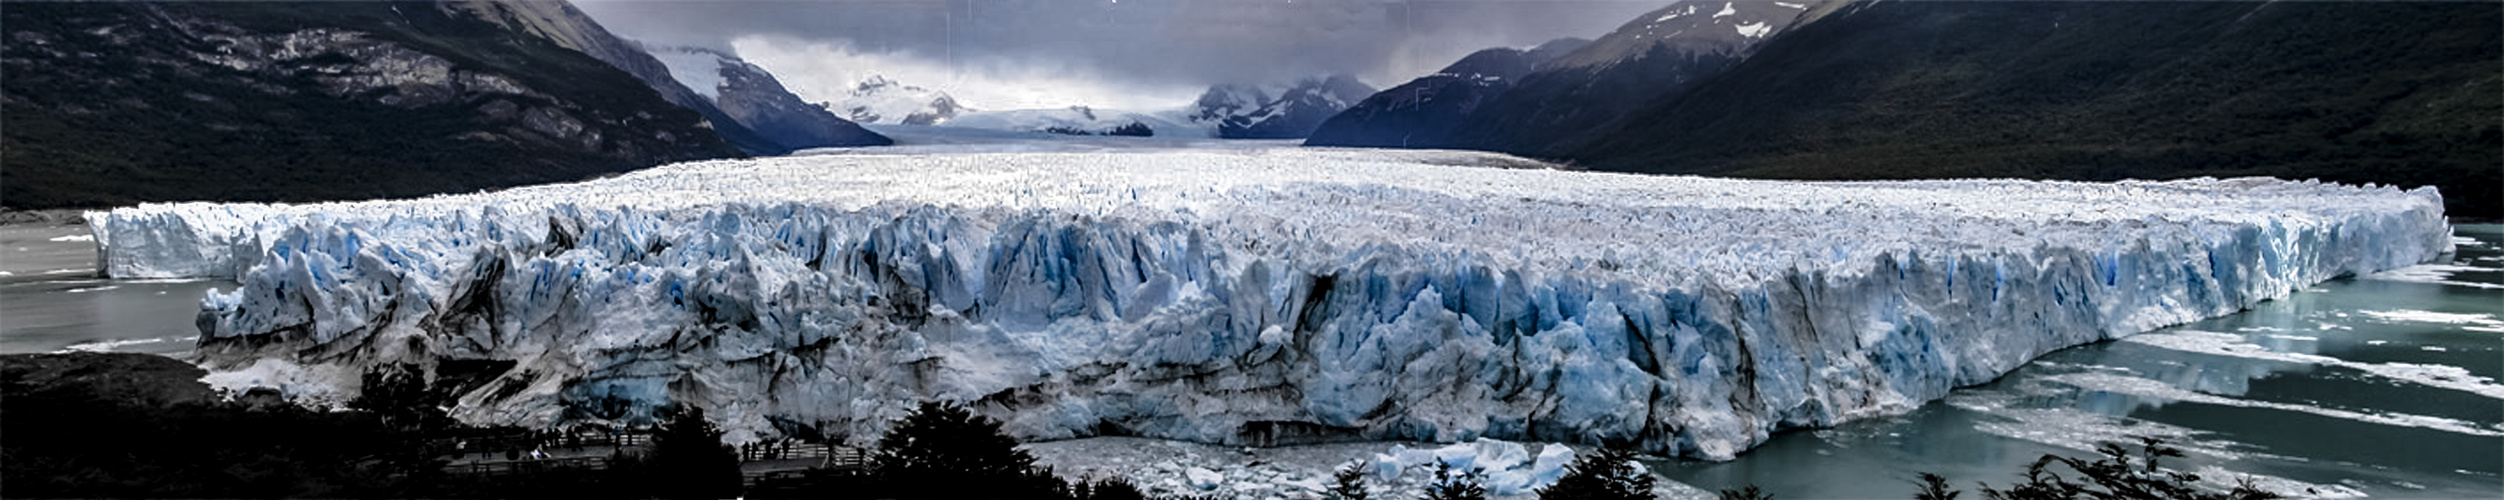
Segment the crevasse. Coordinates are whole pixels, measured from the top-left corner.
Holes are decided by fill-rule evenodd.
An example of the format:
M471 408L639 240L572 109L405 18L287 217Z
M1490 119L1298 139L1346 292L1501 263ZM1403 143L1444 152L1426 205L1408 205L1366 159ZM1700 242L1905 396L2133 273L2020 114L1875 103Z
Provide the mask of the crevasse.
M2051 350L2236 311L2322 280L2421 263L2451 248L2436 192L2264 179L2083 183L1985 180L1831 183L1726 180L1471 167L1521 161L1477 152L1265 150L796 157L682 164L584 183L412 200L310 205L151 205L90 215L105 270L117 277L233 276L242 286L204 299L199 360L231 382L353 393L356 380L280 380L263 372L351 374L372 363L513 360L513 368L463 394L455 416L476 423L547 425L643 421L664 404L699 404L737 440L809 432L867 443L922 397L968 401L1025 440L1120 434L1251 445L1333 439L1519 439L1633 445L1655 452L1725 460L1779 431L1900 412L1995 377Z

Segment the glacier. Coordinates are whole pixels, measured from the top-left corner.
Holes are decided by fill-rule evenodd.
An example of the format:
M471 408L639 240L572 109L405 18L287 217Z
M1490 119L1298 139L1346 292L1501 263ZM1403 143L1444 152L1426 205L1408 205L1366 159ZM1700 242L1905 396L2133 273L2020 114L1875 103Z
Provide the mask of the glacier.
M2237 311L2320 281L2417 265L2453 248L2439 192L2258 178L2092 183L1995 180L1785 182L1502 168L1534 163L1495 153L1288 148L995 154L832 155L682 163L592 181L420 199L318 204L154 204L89 214L102 270L117 278L223 277L241 285L203 298L196 359L228 386L268 386L310 399L353 397L358 369L376 364L508 359L513 367L461 395L453 416L472 423L541 426L647 423L664 404L700 405L736 442L803 433L868 444L922 398L964 401L1025 441L1120 434L1246 446L1361 439L1457 442L1482 438L1633 446L1659 454L1726 460L1777 432L1902 412L2000 375L2052 350Z

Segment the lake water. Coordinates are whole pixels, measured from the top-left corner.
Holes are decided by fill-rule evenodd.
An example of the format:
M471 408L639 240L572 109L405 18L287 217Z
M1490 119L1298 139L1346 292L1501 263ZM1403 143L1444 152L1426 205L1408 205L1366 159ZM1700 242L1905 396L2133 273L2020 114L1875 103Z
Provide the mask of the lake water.
M110 280L99 277L95 247L86 226L18 226L0 226L0 353L52 352L66 350L94 350L167 354L189 352L198 333L194 321L203 294L211 287L235 288L235 283L221 280Z
M2463 225L2456 228L2460 249L2446 264L2325 283L2242 313L2052 353L1990 384L1967 388L1906 415L1847 424L1833 429L1785 434L1729 463L1665 461L1654 468L1668 478L1709 490L1757 484L1778 498L1910 497L1916 472L1939 473L1967 491L1979 480L2005 488L2024 466L2047 452L2086 457L2096 441L2135 442L2138 436L2162 437L2181 445L2189 456L2173 463L2225 485L2249 474L2269 489L2306 496L2406 498L2504 498L2504 410L2504 341L2504 225Z
M2495 381L2504 377L2504 225L2460 225L2460 252L2438 265L2326 283L2238 314L2050 354L1993 383L1966 389L1905 415L1857 422L1832 429L1786 433L1731 462L1661 461L1651 467L1666 478L1709 490L1756 484L1779 498L1908 497L1917 471L1941 474L1968 491L1979 481L2005 487L2025 465L2046 452L2083 456L2096 442L2166 437L2190 453L2172 463L2224 485L2248 476L2271 489L2310 497L2493 498L2504 496L2504 386ZM169 354L186 352L198 333L192 322L207 288L235 286L218 280L163 281L108 280L96 277L94 248L83 226L9 226L0 234L0 353L96 350Z

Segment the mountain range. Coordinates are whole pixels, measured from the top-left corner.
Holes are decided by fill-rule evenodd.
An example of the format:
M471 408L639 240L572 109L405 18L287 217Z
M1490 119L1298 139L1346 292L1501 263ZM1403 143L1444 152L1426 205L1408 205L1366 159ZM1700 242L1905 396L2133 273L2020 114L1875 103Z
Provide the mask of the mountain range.
M627 72L584 53L480 17L463 4L342 2L257 2L71 3L11 3L0 16L10 42L0 46L0 100L7 122L0 130L0 202L11 208L83 207L177 200L306 201L410 196L579 179L677 161L742 155L697 113L667 102Z
M1232 84L1214 85L1203 93L1187 111L1187 120L1207 126L1215 137L1235 139L1302 139L1312 133L1321 123L1375 92L1374 88L1360 82L1350 75L1339 74L1304 78L1287 85L1267 86Z
M1433 75L1374 96L1326 124L1307 144L1478 149L1507 152L1608 171L1800 179L1879 179L1985 177L2092 180L2257 176L2441 188L2452 216L2504 218L2504 58L2504 11L2489 3L2387 2L1853 2L1832 3L1690 2L1647 13L1592 43L1543 63L1512 85L1464 112L1414 104L1421 89L1448 88L1452 77Z
M940 125L962 114L976 111L956 102L953 97L941 91L900 83L881 76L875 75L856 84L843 100L818 103L819 106L855 122L869 124Z
M722 72L749 75L738 80L747 86L732 93L742 95L748 107L735 114L716 101L720 88L696 89L679 80L680 76L706 72L697 66L676 72L644 45L615 36L568 2L532 0L444 0L446 9L464 11L477 18L497 23L517 33L542 38L565 48L577 50L632 74L670 102L702 114L723 138L751 155L779 155L799 149L819 147L881 145L893 142L837 118L787 104L798 101L768 75L758 79L763 72L743 63L725 64ZM681 56L681 51L663 51L657 53ZM717 84L726 77L702 79Z
M716 61L717 85L701 93L684 86L663 63L639 45L616 37L564 2L480 0L433 2L182 2L12 3L0 16L10 42L0 46L0 102L8 121L0 130L0 206L15 209L108 206L154 201L315 201L416 196L582 179L677 161L782 153L809 147L886 144L888 140L794 97L762 70L730 58Z
M646 47L644 51L662 62L671 78L704 99L702 103L716 109L732 123L744 127L766 145L747 149L754 154L775 155L806 148L890 145L893 141L834 114L819 105L807 103L789 91L768 71L726 52L694 47Z
M1477 51L1434 73L1369 96L1323 122L1309 136L1307 144L1321 146L1450 147L1453 131L1484 104L1506 93L1519 80L1547 62L1590 43L1586 39L1566 38L1547 42L1531 49L1493 48Z

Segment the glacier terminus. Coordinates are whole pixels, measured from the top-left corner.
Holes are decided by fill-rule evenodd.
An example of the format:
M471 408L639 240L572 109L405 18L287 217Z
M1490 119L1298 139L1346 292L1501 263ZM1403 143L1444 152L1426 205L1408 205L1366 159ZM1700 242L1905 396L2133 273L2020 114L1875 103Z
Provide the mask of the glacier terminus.
M115 278L225 277L241 284L203 299L196 361L226 388L268 387L315 405L354 397L361 371L377 364L509 360L512 367L462 395L452 415L469 423L538 426L643 423L668 404L700 406L738 442L806 432L868 444L922 398L963 401L1025 440L1120 434L1247 446L1358 439L1557 441L1630 446L1661 454L1725 460L1779 432L1901 412L1997 377L2049 351L2237 311L2321 281L2420 264L2453 247L2438 192L2257 178L2101 183L2021 181L1793 182L1610 174L1516 167L1532 162L1490 153L1279 148L1216 150L1111 150L1008 154L822 155L683 163L578 183L404 200L315 204L155 204L89 214L103 270Z

